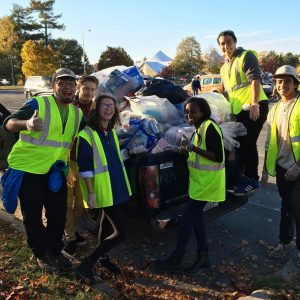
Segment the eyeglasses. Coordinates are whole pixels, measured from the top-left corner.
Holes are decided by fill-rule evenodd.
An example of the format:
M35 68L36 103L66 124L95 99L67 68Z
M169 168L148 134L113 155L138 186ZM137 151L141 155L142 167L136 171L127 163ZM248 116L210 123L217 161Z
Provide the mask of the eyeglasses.
M56 83L57 83L59 87L63 87L63 88L67 87L71 87L72 88L76 87L76 82L74 81L56 81Z
M101 103L100 106L105 109L110 109L115 108L115 104L111 104Z

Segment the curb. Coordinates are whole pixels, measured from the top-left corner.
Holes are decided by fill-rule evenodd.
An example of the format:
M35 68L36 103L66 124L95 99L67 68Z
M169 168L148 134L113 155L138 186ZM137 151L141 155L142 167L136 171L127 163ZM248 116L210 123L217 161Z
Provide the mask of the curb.
M4 221L4 222L8 223L14 228L24 234L26 234L25 231L25 229L22 221L13 215L6 212L4 208L1 207L0 210L0 220Z

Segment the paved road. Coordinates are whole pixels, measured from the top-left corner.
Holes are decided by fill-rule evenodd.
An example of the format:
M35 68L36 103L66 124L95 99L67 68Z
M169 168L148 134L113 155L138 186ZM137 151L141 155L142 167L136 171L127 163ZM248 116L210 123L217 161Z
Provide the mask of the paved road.
M207 226L207 234L210 244L211 254L213 263L217 268L222 265L231 266L238 266L247 265L249 274L254 275L272 271L271 266L278 263L269 260L266 251L270 245L277 243L279 215L280 202L276 187L272 179L268 191L261 189L249 198L249 202L242 207L219 218L208 223ZM145 258L156 258L162 255L167 255L174 247L176 242L177 234L176 230L172 229L162 232L158 232L145 223L129 220L129 232L127 240L121 247L117 247L113 252L118 259L123 262L133 261L138 267L142 264ZM0 103L5 104L9 110L14 111L23 104L25 100L24 95L20 92L0 91ZM226 286L230 286L233 274L212 271L209 276L214 283L217 282ZM264 144L266 133L265 127L261 134L258 144L260 156L260 171L262 166L264 151ZM195 257L195 240L193 239L189 245L185 261L188 262ZM210 284L207 275L199 275L196 282L200 284Z

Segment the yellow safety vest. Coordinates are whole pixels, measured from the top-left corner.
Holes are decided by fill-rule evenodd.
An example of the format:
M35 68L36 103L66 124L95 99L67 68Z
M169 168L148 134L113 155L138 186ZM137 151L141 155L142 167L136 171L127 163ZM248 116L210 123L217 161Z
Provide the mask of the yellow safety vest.
M289 122L289 132L290 140L294 157L296 163L300 158L300 95L295 102L292 108L288 122ZM271 129L271 133L269 145L266 160L266 168L268 173L272 176L276 176L276 165L278 153L278 149L277 128L276 124L278 108L281 101L276 104L275 110L274 117L272 121Z
M252 104L251 87L251 82L249 82L243 70L243 65L245 57L248 52L252 52L257 57L257 52L249 50L247 52L246 50L240 54L242 55L235 57L231 64L231 68L229 70L229 64L225 63L221 68L220 72L222 77L225 89L228 94L228 98L232 106L232 111L234 115L240 113L244 104ZM263 90L262 85L260 85L259 101L268 99Z
M91 178L94 192L96 200L95 207L98 208L113 206L113 197L111 185L110 175L108 169L107 161L104 149L99 136L97 132L89 127L85 127L82 131L79 132L79 136L85 139L89 144L92 148L93 152L93 164L94 168L93 173L93 177ZM121 154L120 149L118 138L115 129L112 129L115 144L119 158L123 168L123 173L126 183L129 195L132 195L130 186L129 182L123 161ZM84 179L80 177L80 185L83 196L84 204L85 207L88 207L88 191Z
M68 118L63 132L63 127L59 109L53 96L49 96L41 97L37 97L39 116L43 121L44 125L42 131L34 131L24 130L20 131L19 139L14 146L8 157L8 162L10 167L19 170L35 174L46 174L57 160L62 160L68 162L70 150L72 146L74 139L78 132L81 119L82 119L82 111L74 105L69 104Z
M194 139L193 144L197 147L207 151L206 144L206 132L209 125L212 124L215 128L219 134L222 140L223 156L223 160L221 163L212 161L194 152L190 152L188 157L189 179L189 190L188 188L189 197L193 199L198 200L213 202L219 202L225 200L225 175L224 152L224 146L221 129L215 123L210 120L207 120L201 124L197 131L194 135Z

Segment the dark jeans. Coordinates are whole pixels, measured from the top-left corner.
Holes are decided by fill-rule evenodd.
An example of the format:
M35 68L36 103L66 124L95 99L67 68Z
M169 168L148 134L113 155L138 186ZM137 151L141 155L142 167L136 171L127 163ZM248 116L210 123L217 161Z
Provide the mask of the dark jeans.
M285 243L291 242L294 236L295 226L296 224L296 238L297 248L300 252L300 200L299 202L300 194L300 177L299 175L296 181L286 181L284 176L287 170L277 165L276 168L276 182L278 187L278 191L282 199L281 204L281 210L280 229L279 236L280 242Z
M179 235L178 239L177 246L173 254L173 255L177 256L181 258L184 256L186 249L187 244L191 236L192 230L193 228L195 233L197 242L197 252L207 251L208 249L206 241L205 225L204 220L204 215L203 213L205 204L208 202L195 200L188 198L186 205L184 209L183 214L181 219Z
M198 91L200 90L196 89L193 89L193 95L198 95Z
M24 223L27 235L27 242L36 257L42 257L48 250L54 257L60 254L63 246L62 239L66 218L67 188L64 174L62 177L63 181L61 189L57 192L53 192L48 189L48 185L49 173L42 175L27 173L24 176L23 182L19 192L19 196ZM46 225L43 224L42 217L43 207L45 210L45 216L47 220Z
M242 110L236 117L237 122L243 123L247 130L247 136L238 137L237 139L240 143L240 147L238 150L238 163L240 171L246 176L250 178L258 179L258 161L257 140L266 119L269 110L268 105L268 101L261 101L259 108L260 116L255 122L249 119L249 111Z
M112 206L103 208L104 213L101 219L99 232L101 233L103 224L103 222L108 220L113 230L110 236L106 236L103 240L100 233L100 244L86 259L89 264L94 265L97 260L118 244L125 239L127 232L126 224L124 215L122 209L121 205L116 206ZM105 233L108 233L107 228Z

